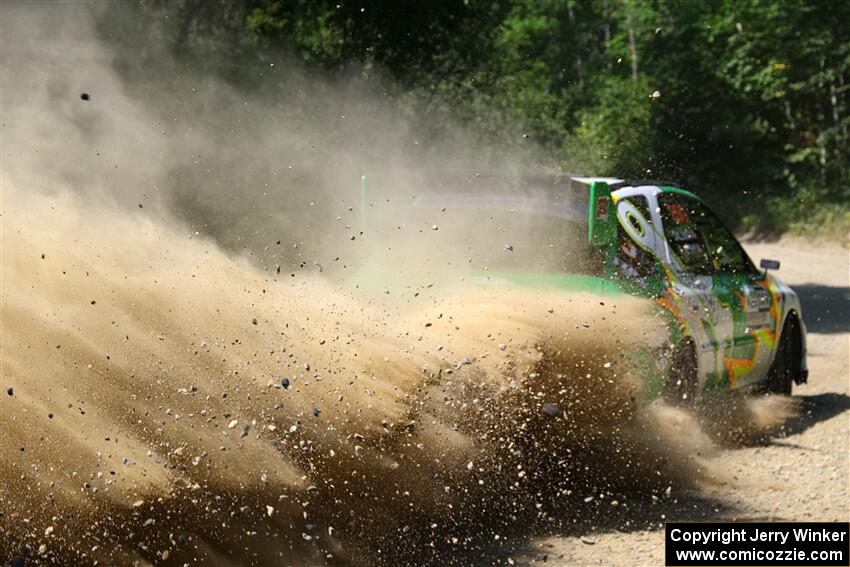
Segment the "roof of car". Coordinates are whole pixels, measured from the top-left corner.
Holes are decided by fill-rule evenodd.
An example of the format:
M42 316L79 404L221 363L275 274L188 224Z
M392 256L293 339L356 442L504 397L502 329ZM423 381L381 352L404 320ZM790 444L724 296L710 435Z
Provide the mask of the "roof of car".
M610 186L616 184L624 182L625 180L611 177L571 177L572 180L584 185L589 185L595 182L604 182Z

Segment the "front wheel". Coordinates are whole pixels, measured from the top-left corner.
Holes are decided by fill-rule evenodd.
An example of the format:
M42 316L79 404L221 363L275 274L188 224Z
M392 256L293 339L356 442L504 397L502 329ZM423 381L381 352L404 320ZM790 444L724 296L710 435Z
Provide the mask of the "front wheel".
M799 332L797 320L793 315L788 317L784 325L778 348L773 362L768 373L766 388L767 393L790 396L792 392L792 382L795 370L795 366L798 362L799 357L797 353L799 341Z

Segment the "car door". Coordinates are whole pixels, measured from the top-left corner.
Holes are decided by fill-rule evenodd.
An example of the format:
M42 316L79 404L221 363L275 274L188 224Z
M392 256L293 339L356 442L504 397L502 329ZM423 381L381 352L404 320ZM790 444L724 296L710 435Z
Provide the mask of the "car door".
M716 277L717 271L713 262L706 227L706 207L698 200L686 194L664 191L657 196L659 214L667 247L667 258L672 299L686 320L688 327L688 332L694 341L700 361L700 382L708 382L707 388L734 388L735 384L730 381L726 361L735 349L736 339L745 327L735 307L735 297L725 279Z
M750 385L761 380L766 374L776 328L776 319L771 315L774 299L768 288L768 283L763 273L757 270L735 237L712 211L703 205L701 215L701 231L706 242L708 257L713 272L714 288L719 301L724 304L732 319L733 346L724 355L724 367L730 387L737 388Z

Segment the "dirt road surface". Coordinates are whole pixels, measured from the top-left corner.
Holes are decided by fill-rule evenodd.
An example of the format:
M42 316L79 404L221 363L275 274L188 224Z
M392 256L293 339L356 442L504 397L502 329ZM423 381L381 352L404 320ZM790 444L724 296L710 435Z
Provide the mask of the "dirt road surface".
M619 516L608 526L591 526L571 534L555 533L532 540L525 555L514 561L518 564L576 565L664 565L664 521L743 520L762 521L847 521L850 517L850 359L850 250L840 245L816 245L798 240L784 239L778 242L751 242L745 245L755 263L762 258L779 259L782 265L778 275L795 289L801 298L804 319L808 327L809 383L793 389L801 405L800 414L788 422L781 432L763 444L724 448L712 462L733 477L732 485L707 488L697 492L671 496L669 501L634 509L625 516Z

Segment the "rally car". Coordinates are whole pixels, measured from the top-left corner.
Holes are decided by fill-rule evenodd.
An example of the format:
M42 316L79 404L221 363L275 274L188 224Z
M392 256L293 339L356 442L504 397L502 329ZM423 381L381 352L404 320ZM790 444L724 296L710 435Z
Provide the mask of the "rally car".
M504 234L525 234L536 253L527 255L536 262L547 252L567 261L517 265L524 255L506 244L505 265L490 255L486 272L479 274L481 285L515 285L603 295L631 294L650 299L665 322L665 337L655 337L648 350L633 353L644 378L646 400L662 396L675 403L687 405L708 394L732 391L761 392L789 395L793 385L807 381L806 331L797 294L773 274L780 262L763 259L757 269L733 234L699 197L671 183L610 178L569 177L559 173L519 174L476 173L472 175L445 175L437 179L431 192L415 196L410 210L395 210L385 218L406 218L413 210L432 209L423 215L448 209L463 211L462 222L473 227L469 236L493 245L489 236L481 237L480 228L496 221ZM360 288L387 286L389 274L384 266L369 263L355 277ZM365 177L361 181L361 204L366 202ZM479 213L481 222L468 221Z
M657 393L675 402L688 403L710 391L746 390L791 395L792 383L801 384L807 380L806 331L798 295L771 272L780 266L776 260L762 260L758 270L733 234L697 195L670 184L609 178L572 178L573 183L588 192L587 207L588 243L602 252L603 278L623 291L652 298L669 320L668 356L656 357L663 379L656 382Z

